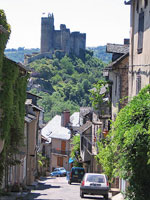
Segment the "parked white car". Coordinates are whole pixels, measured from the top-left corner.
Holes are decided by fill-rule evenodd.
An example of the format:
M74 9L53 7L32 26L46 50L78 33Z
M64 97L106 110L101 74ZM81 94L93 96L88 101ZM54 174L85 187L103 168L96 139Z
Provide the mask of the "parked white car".
M103 195L105 199L106 200L108 200L108 198L109 185L107 177L105 174L91 173L85 173L85 174L82 180L80 187L80 197L83 198L85 194L94 195Z

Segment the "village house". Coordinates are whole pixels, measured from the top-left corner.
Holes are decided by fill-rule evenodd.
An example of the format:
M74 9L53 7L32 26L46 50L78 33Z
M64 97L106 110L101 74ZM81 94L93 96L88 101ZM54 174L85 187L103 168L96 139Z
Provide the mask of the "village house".
M70 162L70 155L72 146L71 142L71 138L78 133L79 127L79 112L77 112L73 113L70 117L70 111L63 111L61 115L56 115L53 119L48 122L42 130L42 137L46 138L45 147L45 155L49 156L50 161L50 165L49 171L53 171L55 167L56 168L59 167L63 167L68 171L70 170L72 166L72 162Z
M69 125L70 119L70 112L66 111L65 110L62 114L62 116L58 115L57 115L51 120L50 120L42 130L42 136L44 136L47 140L48 138L49 143L51 143L50 156L50 171L51 171L55 170L53 169L59 167L63 167L67 170L71 169L70 168L69 160L70 152L70 146L71 132L69 128L67 128L68 123Z
M34 182L38 174L38 168L37 157L37 153L40 152L41 142L41 130L43 126L43 113L44 113L43 109L37 106L37 100L42 97L40 97L36 95L29 92L27 92L27 99L25 104L26 106L25 126L26 130L26 134L27 142L26 141L27 149L27 158L26 162L27 167L26 172L26 184L28 185L32 185Z
M112 44L108 43L106 46L106 52L108 53L112 53L112 62L105 68L103 72L103 76L105 77L109 84L110 93L111 111L111 121L115 121L117 115L121 108L123 108L128 102L128 76L129 56L129 39L124 39L124 44ZM114 182L111 187L118 188L123 191L125 191L125 188L126 182L118 177L114 179Z
M26 156L24 147L19 147L19 151L13 156L15 160L19 160L20 162L20 164L12 165L7 166L5 169L5 174L4 178L3 187L13 186L14 184L19 183L23 185L24 183L25 178L26 162ZM7 63L14 66L18 67L19 69L20 78L26 76L28 73L28 71L25 66L20 63L17 63L7 58L4 59L7 60Z
M147 85L150 84L150 54L149 56L150 48L149 42L150 40L150 17L149 13L150 7L150 0L140 0L142 1L136 0L132 0L128 1L124 1L126 5L131 5L130 24L130 41L129 70L128 74L129 80L128 79L129 85L129 92L128 97L129 95L129 101L133 96L137 95L140 90L141 89Z
M99 117L100 115L90 107L81 107L80 110L80 126L79 130L80 136L80 154L82 162L86 172L95 172L99 173L102 171L101 167L97 162L95 158L98 152L97 143L97 141L99 141L103 138L104 138L103 132L104 128L104 124L100 118Z
M38 170L39 176L42 175L49 175L50 169L50 165L51 149L51 140L48 139L42 135L41 136L41 144L40 151L38 156L41 156L39 157L44 158L42 165L38 165ZM44 125L43 126L44 128Z
M112 53L112 62L104 69L103 74L110 85L110 94L111 100L110 98L111 106L111 120L115 121L117 114L120 110L122 108L127 104L128 100L128 76L129 56L129 40L125 38L123 46L122 44L112 44L108 43L106 47L106 52L108 53Z

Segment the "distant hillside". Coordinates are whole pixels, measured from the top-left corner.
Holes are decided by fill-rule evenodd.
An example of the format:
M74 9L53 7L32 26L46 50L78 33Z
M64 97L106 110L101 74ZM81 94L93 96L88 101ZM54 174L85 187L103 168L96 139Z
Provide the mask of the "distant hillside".
M94 84L98 82L98 80L103 79L102 70L107 65L99 59L93 56L93 52L89 51L86 51L85 57L81 58L76 57L72 55L71 57L65 56L61 58L56 55L53 55L53 59L48 59L44 58L40 60L36 60L28 65L32 72L30 78L28 86L29 91L42 97L42 99L37 103L44 108L45 112L44 117L45 123L57 114L61 114L64 109L70 110L71 114L80 110L78 109L83 106L91 106L90 98L90 94L89 90L94 87L93 83Z
M38 48L25 49L24 47L20 47L17 49L13 49L15 48L10 49L6 49L4 53L5 53L6 57L7 57L12 60L16 62L20 62L23 63L24 61L24 55L27 54L31 54L35 52L40 52L40 49Z
M40 52L40 49L38 48L25 49L24 47L20 47L17 49L6 49L5 51L5 55L9 58L15 61L16 62L22 62L23 64L24 60L24 55L27 54L31 54L35 52ZM96 57L100 59L104 62L106 63L110 62L111 58L111 54L106 53L106 46L99 46L97 47L87 47L87 49L93 51L94 55L94 57Z
M92 50L94 54L94 57L96 57L102 60L103 62L108 63L111 61L112 55L110 53L106 53L106 46L100 46L96 47L89 47L86 49L91 50Z

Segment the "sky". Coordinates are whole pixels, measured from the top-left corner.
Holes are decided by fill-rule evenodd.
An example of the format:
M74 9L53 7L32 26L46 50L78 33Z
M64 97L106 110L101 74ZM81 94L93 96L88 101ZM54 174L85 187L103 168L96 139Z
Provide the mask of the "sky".
M7 48L16 48L20 47L29 48L40 48L41 26L41 18L43 15L43 13L54 13L54 20L55 30L60 30L60 24L66 24L66 27L70 29L71 32L78 31L82 33L86 33L86 47L95 47L105 45L108 43L124 44L123 43L124 38L129 38L130 22L130 6L125 5L123 0L0 0L0 9L4 10L7 18L7 22L11 25L11 35L9 40L7 44Z

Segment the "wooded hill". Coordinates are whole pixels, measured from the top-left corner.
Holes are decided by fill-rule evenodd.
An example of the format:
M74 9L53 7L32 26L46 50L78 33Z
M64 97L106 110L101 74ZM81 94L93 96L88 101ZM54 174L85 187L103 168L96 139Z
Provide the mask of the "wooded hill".
M43 107L45 111L44 117L45 123L49 120L54 116L61 113L64 109L69 109L71 113L78 111L81 106L91 106L90 97L90 93L89 91L98 80L103 79L102 74L102 70L106 64L105 64L99 59L93 56L93 52L89 51L86 51L85 58L83 59L72 56L71 57L65 56L61 58L56 57L56 55L53 56L53 59L46 59L46 58L39 60L33 61L35 62L30 63L29 67L32 71L30 80L29 81L28 90L42 97L39 101L39 105Z
M15 48L10 49L6 49L5 51L5 55L9 58L17 62L22 62L23 64L24 60L24 55L27 54L32 54L34 52L40 52L40 49L38 48L25 49L24 47L20 47L17 49L13 49ZM87 47L87 50L93 51L93 56L98 58L102 60L102 61L106 63L110 62L111 58L111 54L110 53L106 53L106 46L99 46L97 47Z

